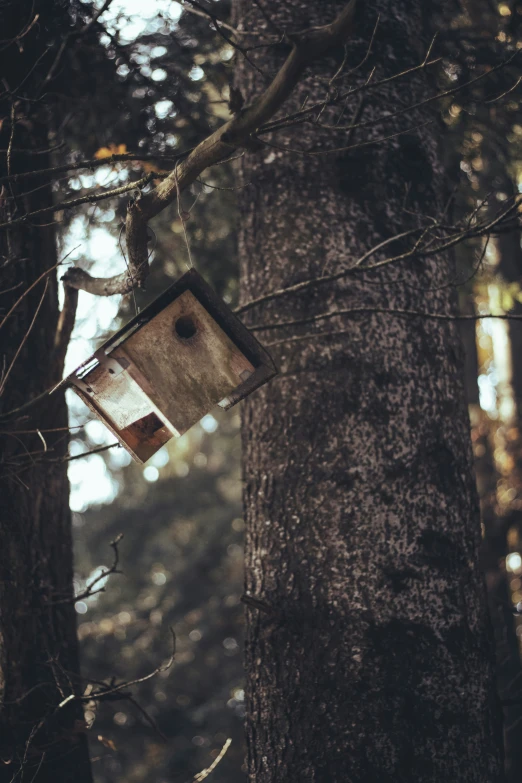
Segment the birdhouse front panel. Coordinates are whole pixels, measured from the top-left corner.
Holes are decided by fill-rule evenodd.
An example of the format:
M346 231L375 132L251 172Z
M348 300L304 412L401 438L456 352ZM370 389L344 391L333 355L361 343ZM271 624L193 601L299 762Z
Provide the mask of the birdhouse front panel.
M70 385L138 462L145 462L171 438L182 434L218 404L227 410L275 375L277 371L269 355L193 268L100 347L93 356L81 365L60 384Z
M254 372L254 366L236 346L191 292L186 291L149 322L129 337L112 355L118 362L125 358L129 363L128 372L141 386L146 386L149 397L175 431L181 435L235 389Z

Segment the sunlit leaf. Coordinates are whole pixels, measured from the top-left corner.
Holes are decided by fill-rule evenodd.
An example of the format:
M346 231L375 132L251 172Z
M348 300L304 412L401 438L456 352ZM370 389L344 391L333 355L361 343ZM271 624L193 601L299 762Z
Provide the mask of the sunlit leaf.
M102 147L97 150L94 156L98 160L110 157L113 155L118 154L118 155L127 153L127 149L126 144L111 144L107 147Z
M113 750L111 751L116 751L117 749L115 743L110 739L101 735L98 735L97 739L107 748Z

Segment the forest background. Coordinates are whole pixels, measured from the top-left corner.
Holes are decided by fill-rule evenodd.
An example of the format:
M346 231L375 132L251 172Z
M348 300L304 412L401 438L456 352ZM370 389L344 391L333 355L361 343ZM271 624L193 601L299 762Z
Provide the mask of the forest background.
M159 667L170 655L170 626L177 639L176 664L131 689L132 699L84 705L96 781L183 781L212 763L229 737L233 743L213 774L216 781L245 781L243 734L244 697L241 655L243 631L243 532L238 411L211 414L184 436L168 444L143 467L135 465L121 448L114 448L111 434L70 394L70 477L74 536L78 626L84 677L90 681L137 680ZM60 177L53 186L56 202L80 198L94 187L117 187L161 168L158 162L190 146L230 116L230 88L235 59L243 56L227 38L228 0L212 2L212 13L226 24L217 27L204 11L164 0L69 4L69 22L57 13L57 36L73 32L66 67L59 63L53 88L61 101L59 125L53 129L56 151L65 143L73 157L98 161L91 171ZM499 690L505 701L507 762L513 782L522 771L522 707L519 703L520 635L517 607L522 605L522 435L520 431L522 410L522 324L490 319L461 325L466 352L466 379L484 531L483 557L497 637ZM145 289L130 296L103 298L80 292L78 314L65 369L73 369L138 308L142 308L192 263L231 305L237 304L236 225L236 187L248 188L248 182L237 182L233 163L213 168L179 202L157 216L151 238L151 273ZM452 180L453 208L461 213L487 198L498 208L522 188L522 120L516 66L465 94L450 95L439 103L445 125L448 178ZM520 236L507 232L491 241L456 247L459 294L463 313L522 313ZM119 197L55 214L63 268L78 263L94 275L109 276L125 267L120 228L127 199ZM447 64L447 85L469 78L471 60L486 72L522 47L522 7L516 2L475 4L453 20L453 29L464 44L464 54ZM80 597L112 561L111 543L123 532L118 548L120 571L96 583L105 592ZM152 162L123 168L111 157L137 151ZM271 163L271 150L264 151L266 165ZM11 198L5 185L1 197Z

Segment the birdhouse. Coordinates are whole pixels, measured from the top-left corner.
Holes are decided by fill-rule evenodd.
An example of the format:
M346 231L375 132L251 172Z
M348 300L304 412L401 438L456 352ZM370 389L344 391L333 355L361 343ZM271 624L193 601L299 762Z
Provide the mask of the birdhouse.
M131 320L60 384L72 388L91 410L102 421L137 462L143 463L173 437L179 437L216 405L228 409L273 377L277 371L269 355L247 329L195 270L191 269L138 315Z

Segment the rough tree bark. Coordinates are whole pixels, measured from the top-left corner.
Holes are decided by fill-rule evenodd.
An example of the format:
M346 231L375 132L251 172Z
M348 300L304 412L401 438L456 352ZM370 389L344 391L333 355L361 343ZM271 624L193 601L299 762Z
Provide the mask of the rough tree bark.
M463 385L462 354L454 323L366 314L261 333L266 344L271 344L281 375L246 403L243 410L244 490L247 523L246 594L261 603L249 605L246 649L248 770L252 782L407 783L495 783L502 780L501 734L493 672L493 652L483 581L478 562L480 528ZM441 209L445 195L436 116L420 111L385 125L386 134L430 122L387 143L327 157L306 156L267 148L241 162L241 181L252 184L240 192L241 293L244 302L284 286L352 265L368 248L416 223L413 213L434 215ZM450 260L442 258L344 279L261 305L250 311L250 323L300 320L333 308L369 306L451 312L455 307ZM370 62L350 78L363 80L375 63L378 78L417 64L429 47L431 4L377 0L367 5L357 24L357 40L348 44L348 69L361 60L378 11L382 15ZM247 0L235 0L236 19L245 26L293 30L330 21L342 3L264 0L262 13ZM426 96L429 86L422 74L373 93L361 108L354 102L346 108L345 123L360 109L364 121ZM304 125L273 140L307 149L318 143L318 130ZM384 135L381 126L351 137L320 137L325 145L353 143ZM241 63L236 84L249 99L260 77ZM312 76L295 93L294 107L315 96ZM279 54L262 52L257 63L267 72L274 70ZM314 72L326 77L336 69L333 61Z
M0 601L0 782L27 781L34 783L88 783L91 779L81 710L75 703L56 709L64 697L80 689L72 576L72 549L67 471L68 417L63 395L46 396L45 392L60 379L64 344L55 345L59 317L56 268L57 260L55 226L46 218L21 225L0 235L0 278L1 282L0 359L2 370L0 384ZM1 173L32 170L50 165L49 154L33 154L50 146L45 102L29 103L8 95L8 90L21 83L31 67L34 78L39 75L38 64L55 7L25 2L4 4L1 10L3 84L2 109L10 108L3 120L0 135ZM53 199L50 186L33 179L30 186L3 187L0 213L2 220L49 205ZM34 14L38 20L20 46L6 47L5 42L25 31ZM26 407L26 403L42 396L40 403ZM51 64L44 58L40 69Z

